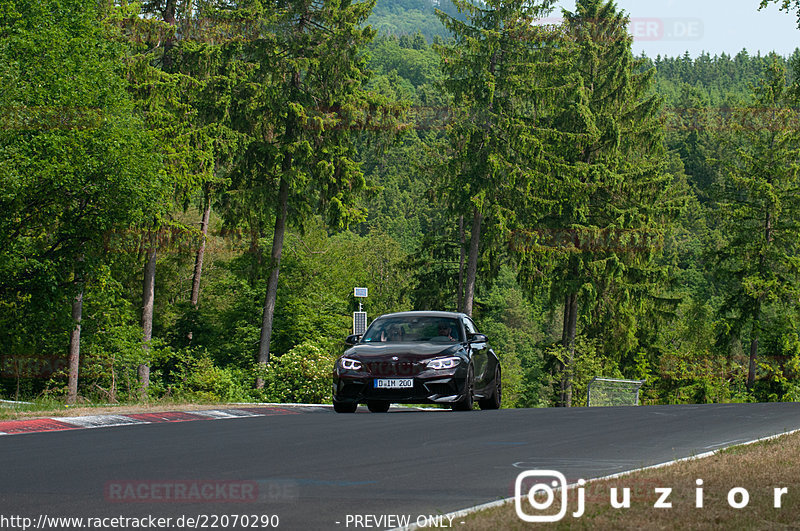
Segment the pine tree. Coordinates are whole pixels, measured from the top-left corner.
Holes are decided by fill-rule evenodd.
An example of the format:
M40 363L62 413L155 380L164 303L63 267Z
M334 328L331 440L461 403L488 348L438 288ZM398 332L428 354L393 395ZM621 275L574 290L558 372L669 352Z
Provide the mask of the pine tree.
M749 360L747 387L752 388L755 383L760 339L770 325L763 317L768 306L795 308L800 290L800 261L798 257L800 237L800 168L800 137L798 133L792 96L786 84L786 70L774 56L772 62L758 86L753 88L754 106L736 110L727 146L730 157L724 161L717 193L715 218L727 238L716 251L716 273L726 286L722 311L734 337L749 332Z
M285 0L271 5L271 11L263 11L259 2L245 3L240 8L251 13L262 32L258 37L242 44L241 54L250 71L237 87L237 104L232 114L237 130L249 136L250 143L234 174L231 207L228 211L230 222L246 216L256 239L266 236L265 225L273 219L272 244L267 266L269 273L263 307L257 362L263 368L270 360L270 342L277 298L279 273L285 234L290 223L301 227L312 215L321 214L331 228L338 229L363 218L364 212L354 201L366 185L360 166L354 160L353 141L357 131L380 126L385 108L362 89L367 77L365 60L360 54L362 47L374 37L374 30L363 26L375 2ZM263 386L263 380L258 378L257 387Z
M503 206L512 202L520 189L526 189L538 174L534 167L538 142L534 135L537 109L530 99L539 81L536 77L549 66L543 58L546 44L552 36L548 28L532 24L552 10L553 1L493 0L479 4L464 0L455 0L459 12L466 16L466 22L437 10L437 15L455 39L451 44L436 46L442 58L442 69L445 75L444 87L452 97L455 117L449 128L450 156L443 169L443 185L448 206L456 217L471 220L463 300L459 310L469 315L473 312L475 289L483 227L487 218L502 230L509 225L509 216L514 217L513 210L504 210Z
M573 89L562 106L563 111L553 116L553 128L559 132L552 147L553 175L558 183L555 194L558 204L543 220L543 227L562 233L558 238L567 244L556 251L560 264L553 280L554 294L563 298L562 344L564 356L560 403L565 406L572 405L571 368L580 314L594 328L588 333L603 338L606 348L625 351L633 348L637 306L648 293L648 286L655 278L653 259L665 211L669 177L662 172L662 129L659 119L660 99L648 93L653 70L643 71L631 52L632 37L627 33L628 18L612 1L577 0L575 13L565 11L564 33L571 43L562 50L572 58L572 63L565 73Z

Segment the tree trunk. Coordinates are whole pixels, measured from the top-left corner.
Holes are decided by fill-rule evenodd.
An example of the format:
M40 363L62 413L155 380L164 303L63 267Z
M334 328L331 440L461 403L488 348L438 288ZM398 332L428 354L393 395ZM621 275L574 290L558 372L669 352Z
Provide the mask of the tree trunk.
M764 299L762 294L756 302L752 318L752 323L751 342L748 369L748 375L746 385L748 390L754 386L755 381L758 347L760 335L760 316L761 306ZM771 236L768 230L767 235L768 241ZM762 254L761 263L763 264L764 258ZM769 225L769 217L767 222Z
M193 277L191 297L190 301L193 307L197 307L199 299L200 287L200 283L203 265L211 207L210 196L206 192L204 200L204 209L201 222L201 238L200 245L197 251Z
M564 407L565 397L565 390L566 380L565 376L567 363L560 359L555 362L559 377L559 392L557 405L560 407ZM567 342L567 324L570 320L570 312L571 308L569 295L566 295L563 307L562 332L562 346L566 346Z
M190 301L193 309L197 309L199 298L200 286L208 228L211 208L210 195L206 192L204 199L204 208L201 223L201 240L196 255L195 265L193 273L192 287ZM187 335L187 339L191 343L194 331L190 330Z
M79 369L81 328L83 292L83 286L81 285L78 292L74 298L72 304L72 315L73 327L70 338L69 355L68 361L69 367L67 404L74 404L77 399L77 393Z
M279 201L277 210L271 255L271 268L264 305L257 363L265 367L270 359L270 343L277 293L279 272L288 211L288 204L289 186L286 178L282 177L280 182L279 195ZM256 382L256 386L259 390L265 385L263 380L260 376ZM290 160L287 165L292 165Z
M463 312L468 315L472 316L474 300L474 293L476 281L477 264L479 256L480 236L481 225L483 216L476 206L474 211L474 215L470 243L467 270L467 275L464 299L464 307Z
M174 46L174 40L171 36L164 39L164 51L163 62L164 68L167 72L171 71L174 64L174 61L170 52ZM163 21L171 25L176 25L176 16L177 0L167 0L165 7L162 13Z
M155 236L151 236L151 245L147 255L147 261L145 266L143 284L143 302L142 317L143 339L143 348L146 357L149 350L152 336L155 279L156 269L157 253L154 242ZM149 363L141 363L138 368L138 374L140 382L140 398L144 400L146 398L149 385L150 370Z
M578 296L577 292L570 292L565 295L564 304L564 315L562 331L562 345L566 352L566 361L562 364L560 405L563 407L571 407L572 398L573 368L574 363L575 341L577 333L578 303ZM568 283L578 280L579 270L579 265L576 257L571 257L568 268Z
M19 359L13 359L12 362L14 366L16 382L15 401L19 401L20 397L20 393L21 371L19 365Z
M458 311L463 311L464 293L464 272L465 250L464 216L462 214L459 218L459 247L460 253L458 277L457 307Z
M753 327L750 351L749 360L749 364L747 382L747 388L751 390L755 383L756 363L759 339L759 328L758 317L756 316L753 321Z
M566 377L567 371L567 362L560 359L555 362L559 377L558 382L558 407L564 407L564 403L567 381ZM566 347L568 342L567 339L567 329L571 314L570 312L571 308L569 294L564 296L564 317L561 322L561 346Z
M572 391L573 369L578 308L577 305L577 294L572 293L565 296L564 309L564 320L562 338L562 344L567 352L567 357L566 361L562 366L561 393L561 405L564 407L571 407L572 395Z
M760 332L760 312L762 303L764 299L764 295L760 295L755 306L752 319L752 329L747 382L747 388L750 389L754 386L755 380L758 347ZM772 218L771 214L768 210L765 217L764 235L765 237L765 247L769 246L772 240ZM759 272L762 277L764 276L765 261L764 250L759 259Z

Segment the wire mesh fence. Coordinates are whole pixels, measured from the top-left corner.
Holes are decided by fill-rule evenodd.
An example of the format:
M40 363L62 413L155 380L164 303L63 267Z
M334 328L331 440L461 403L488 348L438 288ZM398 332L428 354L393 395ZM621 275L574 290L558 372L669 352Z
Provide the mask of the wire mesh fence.
M628 380L596 377L588 384L587 397L587 407L618 406L631 406L638 405L639 401L639 390L646 380Z

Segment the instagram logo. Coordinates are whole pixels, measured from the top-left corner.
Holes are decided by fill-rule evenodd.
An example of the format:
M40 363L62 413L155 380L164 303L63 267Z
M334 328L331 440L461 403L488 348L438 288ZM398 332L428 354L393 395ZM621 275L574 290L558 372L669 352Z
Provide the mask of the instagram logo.
M562 473L552 470L531 470L520 473L517 477L515 483L515 507L518 517L525 522L558 522L566 515L568 504L568 487L566 478ZM584 510L583 497L579 498L578 510L572 516L580 517ZM577 482L581 488L586 482L582 479ZM558 491L559 503L554 507L556 500L556 491Z

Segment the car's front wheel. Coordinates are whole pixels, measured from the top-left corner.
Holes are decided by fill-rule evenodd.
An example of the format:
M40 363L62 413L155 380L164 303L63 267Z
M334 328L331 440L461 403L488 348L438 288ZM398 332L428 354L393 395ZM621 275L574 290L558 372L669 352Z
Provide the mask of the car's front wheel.
M473 409L473 396L474 384L473 369L470 364L467 374L464 386L464 396L459 401L452 403L452 409L455 411L468 411Z
M357 402L340 402L334 399L333 404L334 411L338 413L354 413L356 410L358 405Z
M375 413L385 413L389 410L390 406L390 402L383 400L369 400L367 404L369 411Z
M501 372L498 366L495 371L495 375L493 383L494 387L492 395L487 398L479 400L479 405L482 410L499 409L501 404L502 396L502 387Z

